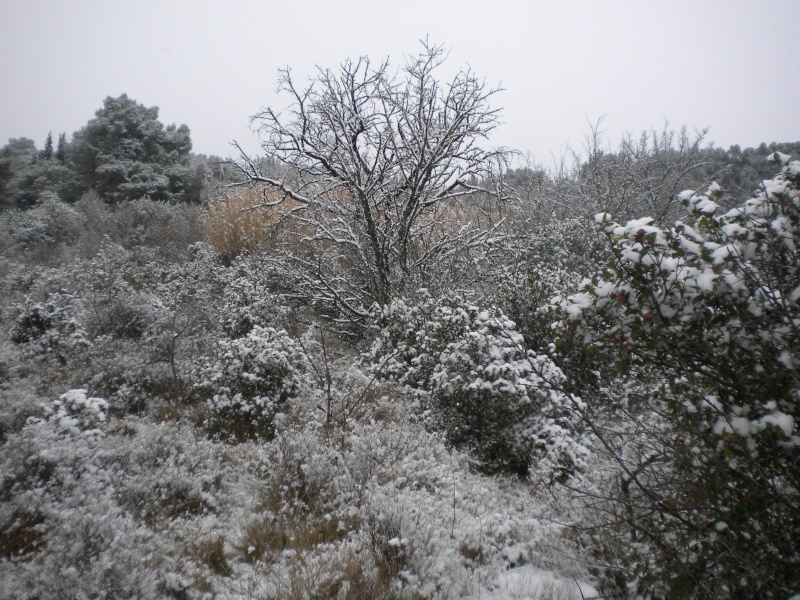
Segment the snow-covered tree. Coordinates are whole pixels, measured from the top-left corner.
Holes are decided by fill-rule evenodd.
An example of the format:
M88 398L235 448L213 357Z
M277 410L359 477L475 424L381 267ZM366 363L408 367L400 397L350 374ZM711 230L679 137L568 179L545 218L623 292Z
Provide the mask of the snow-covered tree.
M448 229L446 211L478 194L501 195L493 185L495 170L504 160L505 153L486 149L484 140L497 124L498 111L488 104L496 92L470 71L461 70L447 83L438 77L445 57L443 48L426 44L422 52L408 60L400 75L393 74L387 61L376 65L367 58L344 62L337 71L321 69L306 89L298 86L288 70L281 73L280 89L292 99L287 118L269 108L255 116L269 161L289 167L287 177L277 179L265 173L258 162L243 154L237 163L245 179L281 192L278 198L265 195L262 205L275 205L290 199L285 211L304 223L299 235L308 252L293 252L289 257L304 275L304 295L337 308L351 318L364 319L372 302L384 304L403 289L415 289L431 270L439 267L462 248L483 244L492 229L464 223Z
M637 138L629 134L624 136L616 152L604 147L601 119L588 133L584 150L586 157L576 155L574 201L576 209L608 212L614 219L626 220L641 214L652 215L655 223L660 225L669 222L680 214L681 206L678 194L697 178L704 175L704 168L710 164L711 148L702 146L706 131L690 135L685 126L676 131L666 123L661 131L642 131Z
M123 94L116 98L108 97L93 119L75 134L69 149L68 158L71 167L80 176L82 187L77 196L88 188L92 188L109 203L146 197L155 200L197 201L196 190L188 189L187 181L189 174L190 132L186 125L165 127L158 119L158 108L144 106Z

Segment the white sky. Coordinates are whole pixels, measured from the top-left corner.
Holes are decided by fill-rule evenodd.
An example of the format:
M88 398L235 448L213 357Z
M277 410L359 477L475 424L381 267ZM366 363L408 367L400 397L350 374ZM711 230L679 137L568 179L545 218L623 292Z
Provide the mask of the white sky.
M335 68L344 58L368 55L375 60L389 56L395 66L420 49L418 40L425 37L450 48L449 69L469 65L490 84L504 87L493 103L503 109L503 124L490 139L491 143L531 152L537 161L548 163L569 144L580 148L589 123L606 114L604 128L614 144L623 132L662 127L666 118L673 127L711 128L707 139L724 148L737 142L744 147L772 141L800 141L800 65L798 58L799 0L684 1L474 0L298 0L294 1L202 0L0 0L0 146L13 137L30 137L40 148L48 131L71 134L91 119L106 97L123 93L148 106L159 106L161 122L189 125L195 152L228 156L233 138L250 151L257 149L257 139L250 131L249 117L265 105L280 108L288 101L275 94L278 67L290 66L298 79L312 74L315 65Z

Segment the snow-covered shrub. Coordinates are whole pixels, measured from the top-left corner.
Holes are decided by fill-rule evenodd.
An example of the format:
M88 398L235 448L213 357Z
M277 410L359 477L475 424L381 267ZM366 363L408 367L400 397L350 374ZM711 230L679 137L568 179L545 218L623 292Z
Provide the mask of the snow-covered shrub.
M172 204L143 198L123 203L115 207L113 223L112 238L126 248L143 246L156 251L164 258L173 259L183 256L190 245L203 239L203 228L200 208L186 203Z
M305 366L303 354L285 331L255 326L245 337L220 341L214 355L199 370L199 382L196 387L207 399L209 414L207 425L212 432L240 441L252 438L271 438L274 432L273 419L276 414L287 409L287 401L297 394L302 382L302 373Z
M72 244L80 237L85 220L84 216L74 208L58 199L54 193L45 192L35 207L26 211L9 211L5 213L0 221L0 227L6 230L9 242L18 249L26 249L30 251L42 247L60 243Z
M518 330L524 337L526 346L540 353L548 353L553 336L552 331L553 317L549 310L551 299L571 288L575 278L563 268L535 264L528 270L516 273L508 273L500 280L495 296L495 301L507 316L514 321Z
M400 299L374 313L381 332L371 351L374 368L382 376L395 378L411 388L422 413L433 427L445 432L449 445L467 449L477 457L484 469L526 474L530 469L556 478L583 466L586 450L578 440L572 408L580 399L566 396L561 390L564 376L548 357L526 350L523 337L512 322L498 309L485 310L465 302L460 297L448 297L435 300L423 294L422 302L410 306Z
M93 430L106 421L108 403L104 398L88 397L86 389L73 389L61 395L58 399L54 401L52 407L48 407L48 418L54 421L59 429L71 433Z
M44 407L40 402L35 390L35 382L29 378L19 379L10 374L6 381L0 373L0 444L4 441L7 435L18 431L23 427L29 417L44 415ZM0 362L0 370L4 366ZM0 344L0 353L3 349Z
M529 270L548 269L581 275L589 274L604 264L604 238L594 227L591 218L570 216L564 218L551 220L528 231L517 242L521 254L520 264Z
M289 308L272 292L264 274L264 270L255 257L244 255L236 258L229 268L221 269L218 276L222 290L218 311L222 320L222 327L227 337L234 338L245 336L256 326L279 328L286 320Z
M800 418L800 257L797 246L800 235L800 163L777 153L774 158L785 166L775 180L764 182L763 191L739 208L717 215L718 186L712 185L706 194L687 191L680 195L690 212L687 219L666 230L655 226L650 218L618 224L602 213L596 220L610 240L613 259L607 272L584 281L579 292L559 302L565 339L580 340L587 352L612 357L618 374L636 374L651 390L639 398L639 415L658 414L665 427L651 428L650 442L629 437L614 458L623 474L616 498L641 552L638 576L641 589L671 597L713 596L721 591L739 597L786 597L800 589L800 561L796 541L800 535L800 476L797 459L800 442L796 424ZM656 441L650 452L634 450Z
M133 430L133 434L118 442L120 449L119 465L124 473L116 483L122 503L139 519L146 523L167 522L175 518L191 518L213 512L219 504L217 494L221 491L224 472L213 443L202 438L202 431L198 435L190 428L167 422L154 425L141 424Z
M31 419L22 430L9 436L0 453L0 488L3 494L0 511L0 597L31 598L153 597L157 596L158 572L151 553L157 548L147 545L153 534L144 526L136 523L130 513L121 506L116 485L120 474L116 467L116 441L91 431L83 432L72 424L79 419L91 425L103 411L102 401L88 399L81 391L74 390L62 397L58 415L45 419Z
M36 302L28 297L24 304L18 304L13 307L15 317L11 332L11 341L23 347L31 357L52 356L65 365L70 354L88 347L91 343L80 322L75 318L77 298L63 289L51 294L42 302Z
M106 241L90 259L80 261L71 268L75 279L80 283L83 296L91 308L87 315L87 327L93 338L106 337L133 339L139 339L147 325L153 319L148 310L148 296L142 289L141 277L138 273L142 266L138 265L132 253L117 245Z

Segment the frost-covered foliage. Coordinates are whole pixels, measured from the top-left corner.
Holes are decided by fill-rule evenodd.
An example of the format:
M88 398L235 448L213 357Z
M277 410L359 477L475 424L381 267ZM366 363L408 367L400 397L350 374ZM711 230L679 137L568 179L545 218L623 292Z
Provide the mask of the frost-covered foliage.
M253 438L271 438L274 432L273 421L276 414L286 409L288 400L297 394L305 364L305 356L285 331L256 326L245 336L237 339L220 341L213 357L200 368L198 388L208 399L209 415L207 425L212 432L240 441Z
M286 324L290 311L285 301L279 296L272 292L270 282L270 273L257 256L238 256L227 269L220 269L219 277L222 290L219 311L223 329L229 338L245 337L255 326L280 328Z
M515 273L507 273L500 281L494 295L495 300L507 316L511 318L524 338L526 347L543 354L548 352L553 337L552 330L553 319L549 310L551 298L564 293L574 284L575 276L562 268L534 263L530 269Z
M198 202L201 189L193 179L189 161L191 146L190 132L186 125L164 127L158 120L158 108L144 106L123 94L117 98L107 97L92 119L79 131L75 133L67 155L69 165L75 173L81 190L93 189L108 202L113 203L141 199L185 202Z
M53 406L47 408L48 418L56 422L59 429L73 433L84 431L93 431L101 424L106 421L108 402L103 398L87 397L86 389L73 389L60 396L53 402Z
M800 237L800 163L778 154L774 158L785 166L774 180L764 182L763 191L740 207L717 216L716 185L706 193L685 192L681 196L690 211L687 219L666 230L646 218L618 225L601 213L596 220L610 240L614 257L609 271L583 283L581 291L560 301L564 340L579 341L588 352L613 356L618 374L636 375L646 384L633 417L650 422L648 440L626 437L626 450L613 456L623 476L616 499L628 509L625 519L641 552L637 575L641 589L671 597L713 596L721 590L733 597L787 597L800 587L800 556L796 542L800 533L800 474L798 470L800 394L797 366L800 361L800 258L796 247Z
M274 598L317 597L370 598L478 598L483 590L496 586L496 576L510 567L544 564L550 557L543 555L538 544L559 529L534 518L532 496L520 493L521 482L488 478L471 471L469 458L447 448L437 436L426 431L417 423L411 423L405 410L392 403L381 402L372 406L374 419L363 420L333 435L308 403L280 426L274 440L256 454L264 482L259 511L237 527L233 543L237 551L230 563L235 576L252 581L257 597Z
M81 309L75 297L64 290L59 290L47 296L44 302L35 302L29 298L22 304L15 305L12 309L15 315L10 337L12 342L23 347L26 355L32 358L52 356L65 365L69 354L88 347L91 343L86 332L74 314Z
M691 135L685 126L678 131L670 129L666 122L661 132L654 130L641 132L638 139L629 134L624 136L615 153L604 146L601 119L591 130L585 147L586 161L576 165L575 182L576 201L574 207L576 212L590 215L599 210L613 215L615 219L628 219L639 214L650 214L656 223L662 224L676 218L681 208L677 196L679 192L701 176L702 170L710 164L712 148L703 146L705 130Z
M523 337L512 322L498 309L483 310L456 297L433 299L424 294L420 303L410 305L398 300L376 312L375 317L382 331L371 352L374 367L383 377L391 377L408 386L433 427L445 432L449 445L470 450L487 470L509 471L524 474L530 470L545 478L557 478L584 467L587 451L580 441L573 416L573 406L582 404L579 398L566 396L560 389L564 376L548 357L525 349Z
M85 220L82 214L71 206L59 200L55 194L49 192L44 194L32 209L24 211L17 210L4 212L0 221L0 240L5 239L6 244L0 243L0 247L7 245L19 250L30 249L39 246L50 246L60 243L73 243L80 237Z
M501 595L508 568L557 569L565 574L586 575L577 564L552 558L542 544L559 544L560 527L537 520L538 500L529 493L530 482L475 473L472 460L425 427L402 390L361 366L357 350L330 329L314 328L303 333L279 290L281 281L259 256L241 256L232 262L221 261L203 243L167 256L149 246L124 245L105 240L84 256L45 266L33 262L3 262L0 278L5 300L0 353L0 596L18 598L100 597L363 598L478 598L492 590ZM58 345L60 356L40 349L43 340L61 330L59 323L72 323L87 343ZM225 442L242 423L251 431L253 414L261 418L259 436L234 445ZM53 303L47 328L21 317ZM208 425L227 428L220 438L208 435ZM497 340L518 338L495 331ZM241 404L226 404L238 395Z
M511 567L556 568L571 576L584 574L576 565L549 555L543 544L556 540L560 527L536 519L536 499L525 491L527 483L506 479L489 479L471 470L469 459L411 420L405 408L387 398L369 400L362 418L332 431L326 424L313 396L297 398L296 410L277 423L272 441L247 442L234 447L196 435L188 423L159 423L143 418L111 416L88 429L63 426L60 417L31 419L22 430L9 436L0 453L0 533L0 595L18 598L103 597L259 597L276 599L309 597L374 598L478 598L489 589L506 590L505 572ZM103 405L89 400L82 391L73 390L60 398L58 407Z
M97 420L98 429L74 426L74 414L103 414L103 401L87 398L82 390L71 390L57 402L58 412L45 419L33 419L19 432L9 436L0 458L0 488L3 494L0 506L0 596L11 598L26 598L165 597L175 579L192 580L192 561L181 558L182 547L199 534L191 523L215 511L224 471L210 442L194 437L189 429L166 424L156 425L136 421L111 425Z
M116 410L142 411L151 399L190 401L194 391L193 371L198 361L211 352L217 339L242 336L255 327L285 327L289 310L268 288L269 273L255 257L241 257L228 267L204 244L195 244L183 253L182 262L166 262L162 256L144 249L130 249L105 241L91 257L52 267L14 265L1 281L11 305L6 307L8 337L24 357L47 364L46 377L58 386L51 391L56 394L65 386L89 388L91 393L110 399Z
M508 226L513 236L516 255L513 260L508 260L502 268L520 270L551 269L581 276L589 275L604 265L605 242L604 237L595 227L591 218L571 216L556 220L550 220L542 224L534 223L526 213L528 208L522 204L511 207L514 220L510 221Z

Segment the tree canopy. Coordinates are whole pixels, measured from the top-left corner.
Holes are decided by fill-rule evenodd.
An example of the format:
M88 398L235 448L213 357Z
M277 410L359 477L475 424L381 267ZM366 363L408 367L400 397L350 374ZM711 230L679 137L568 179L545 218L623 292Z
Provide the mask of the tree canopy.
M298 87L288 70L281 73L279 88L293 101L286 118L269 108L253 117L259 125L267 158L288 168L293 179L273 177L263 171L258 162L243 154L237 165L248 180L281 192L272 205L291 199L294 203L292 213L311 228L302 240L326 255L323 261L311 260L305 272L315 293L352 316L364 318L371 302L385 303L399 292L417 286L430 275L432 268L465 247L483 243L489 234L466 226L454 235L439 232L445 206L481 192L498 195L492 184L498 161L502 163L504 152L486 149L484 141L497 124L498 112L489 102L495 91L469 70L461 70L447 82L438 76L445 57L441 47L426 45L421 53L410 58L398 76L393 74L387 61L376 65L366 57L343 63L338 70L321 69L307 88ZM326 271L320 263L353 265L347 279Z
M192 146L189 128L185 125L164 127L158 119L158 107L145 107L122 93L118 98L107 97L93 119L75 134L68 154L70 165L77 172L82 189L93 189L109 203L146 197L155 200L196 201L198 191L186 178L190 174L189 157Z

